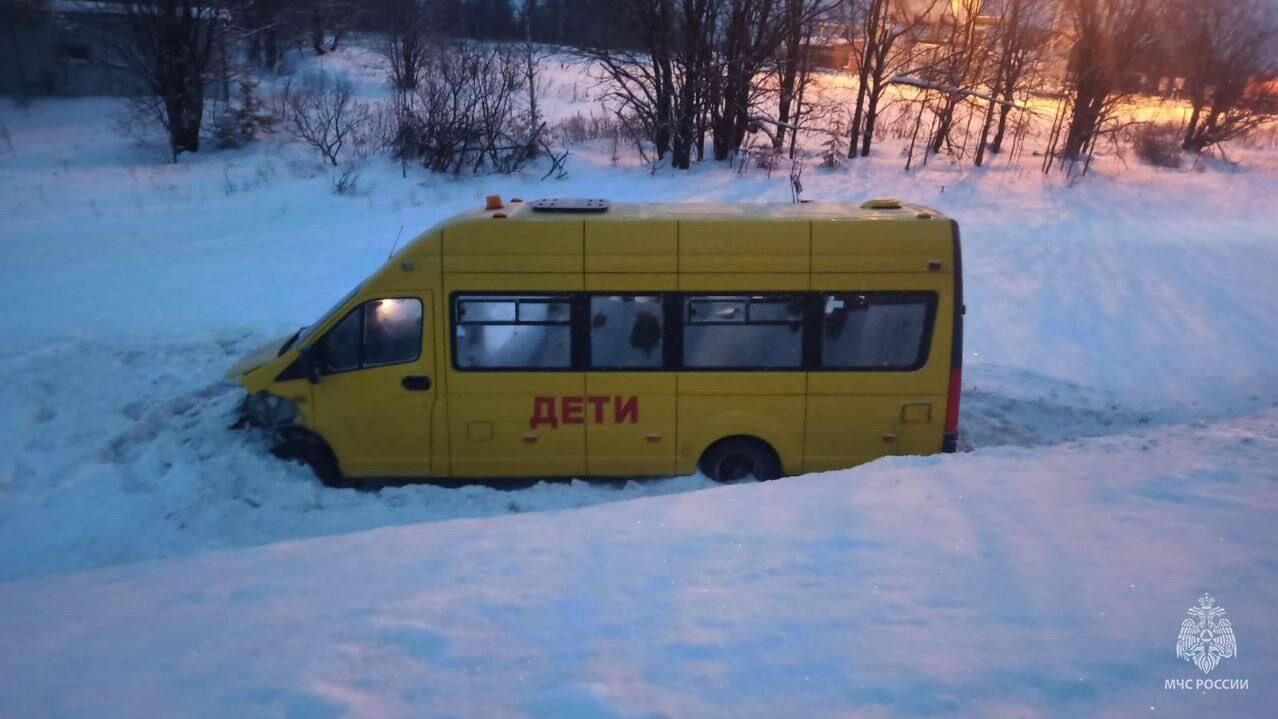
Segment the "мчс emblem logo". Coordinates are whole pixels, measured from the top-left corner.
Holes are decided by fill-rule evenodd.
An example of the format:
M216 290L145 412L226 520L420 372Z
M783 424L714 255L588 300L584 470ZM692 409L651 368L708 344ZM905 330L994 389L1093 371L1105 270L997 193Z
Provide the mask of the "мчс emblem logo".
M1198 599L1199 606L1188 609L1189 618L1182 622L1176 646L1176 656L1193 663L1206 674L1216 667L1221 659L1235 657L1237 649L1235 636L1230 620L1224 618L1225 610L1215 604L1215 599L1208 593Z

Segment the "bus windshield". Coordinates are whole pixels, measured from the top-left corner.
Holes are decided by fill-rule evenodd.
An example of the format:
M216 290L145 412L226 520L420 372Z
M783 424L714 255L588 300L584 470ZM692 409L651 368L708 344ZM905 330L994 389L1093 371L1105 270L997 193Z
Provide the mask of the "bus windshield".
M362 286L362 282L354 287L318 318L315 322L301 327L293 339L285 345L286 349L296 343L305 341L310 338L314 331L324 325L358 293Z

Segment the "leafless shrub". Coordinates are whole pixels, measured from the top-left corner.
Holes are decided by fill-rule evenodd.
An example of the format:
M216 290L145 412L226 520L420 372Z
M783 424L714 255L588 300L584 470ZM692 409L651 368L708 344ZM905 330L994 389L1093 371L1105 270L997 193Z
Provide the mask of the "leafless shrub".
M1173 169L1181 167L1183 159L1180 144L1181 129L1178 125L1149 123L1135 128L1132 145L1136 155L1148 164L1158 167Z
M225 195L230 196L237 193L251 191L269 184L275 175L275 166L268 161L258 163L253 169L252 174L247 176L234 172L236 164L229 162L223 163L223 190Z
M587 116L579 112L573 115L563 119L551 128L551 134L564 144L575 145L606 138L611 139L618 135L620 128L620 122L614 117L591 114Z
M344 146L355 138L368 123L369 105L355 100L353 85L348 77L320 71L305 74L297 86L290 80L285 89L287 113L285 123L288 132L296 139L316 149L329 164L336 167Z
M541 148L550 165L548 171L540 178L543 180L553 177L556 179L562 179L567 176L566 161L570 153L569 148L555 148L543 139L540 142Z
M349 196L359 194L359 185L360 175L353 165L346 165L333 172L331 176L331 188L333 193L340 196Z
M425 71L415 91L398 93L394 107L396 125L392 145L394 155L404 161L417 161L433 171L458 174L464 170L479 171L514 172L521 168L541 150L540 138L544 130L544 122L532 126L527 112L521 105L526 69L523 56L507 47L460 41L447 46L433 47L427 59Z

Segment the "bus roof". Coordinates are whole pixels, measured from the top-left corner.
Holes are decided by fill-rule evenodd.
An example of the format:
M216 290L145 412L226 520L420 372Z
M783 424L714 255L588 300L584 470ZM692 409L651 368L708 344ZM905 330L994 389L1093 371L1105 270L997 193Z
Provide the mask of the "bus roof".
M504 215L506 219L531 222L576 219L592 221L677 220L725 221L740 220L862 220L913 219L922 214L942 219L943 215L935 210L890 199L872 200L859 204L836 202L770 203L655 203L603 202L603 209L599 209L600 201L592 201L591 209L577 209L585 200L563 199L557 201L564 209L535 209L533 205L541 201L526 202L511 200L494 209L477 209L462 214L454 220L465 220Z

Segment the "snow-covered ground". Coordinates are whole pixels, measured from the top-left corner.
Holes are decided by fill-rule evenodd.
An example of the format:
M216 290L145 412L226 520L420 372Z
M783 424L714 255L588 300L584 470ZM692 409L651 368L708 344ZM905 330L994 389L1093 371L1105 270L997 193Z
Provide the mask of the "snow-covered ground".
M885 460L857 470L571 510L501 518L430 523L0 584L0 634L10 649L0 654L0 716L415 717L800 717L972 716L1005 717L1266 717L1278 697L1273 609L1278 600L1278 539L1271 524L1278 507L1278 410L1245 418L1077 441L1044 449L996 448L963 455ZM1164 681L1204 676L1173 653L1181 620L1203 591L1212 591L1234 625L1240 650L1206 678L1247 680L1247 689L1171 690Z
M1261 716L1275 698L1278 653L1262 644L1278 630L1274 516L1278 475L1278 152L1235 152L1240 167L1168 172L1105 157L1081 183L1039 174L1035 157L978 169L937 160L907 176L893 144L838 171L805 170L805 198L855 201L889 195L937 207L962 223L968 306L962 428L967 454L881 461L854 470L720 489L701 476L615 484L560 482L520 488L405 486L368 493L322 489L303 468L273 459L258 436L228 430L237 393L221 374L244 351L310 320L384 260L395 242L496 192L505 196L604 196L622 200L789 201L786 172L737 171L708 162L686 173L647 169L625 154L615 167L604 143L573 148L567 179L541 182L539 169L517 176L445 179L373 158L360 169L360 194L337 197L318 158L274 136L241 151L199 153L171 166L115 129L118 101L86 98L0 107L0 295L0 642L25 649L0 656L0 717L49 715L478 716L896 715L1121 716L1144 714ZM1205 590L1216 594L1239 634L1240 653L1210 676L1251 678L1249 690L1198 694L1162 690L1162 679L1192 676L1172 650L1183 613ZM547 103L555 117L600 111L579 71L555 65ZM370 97L379 94L376 58L350 51L324 61L357 74Z

